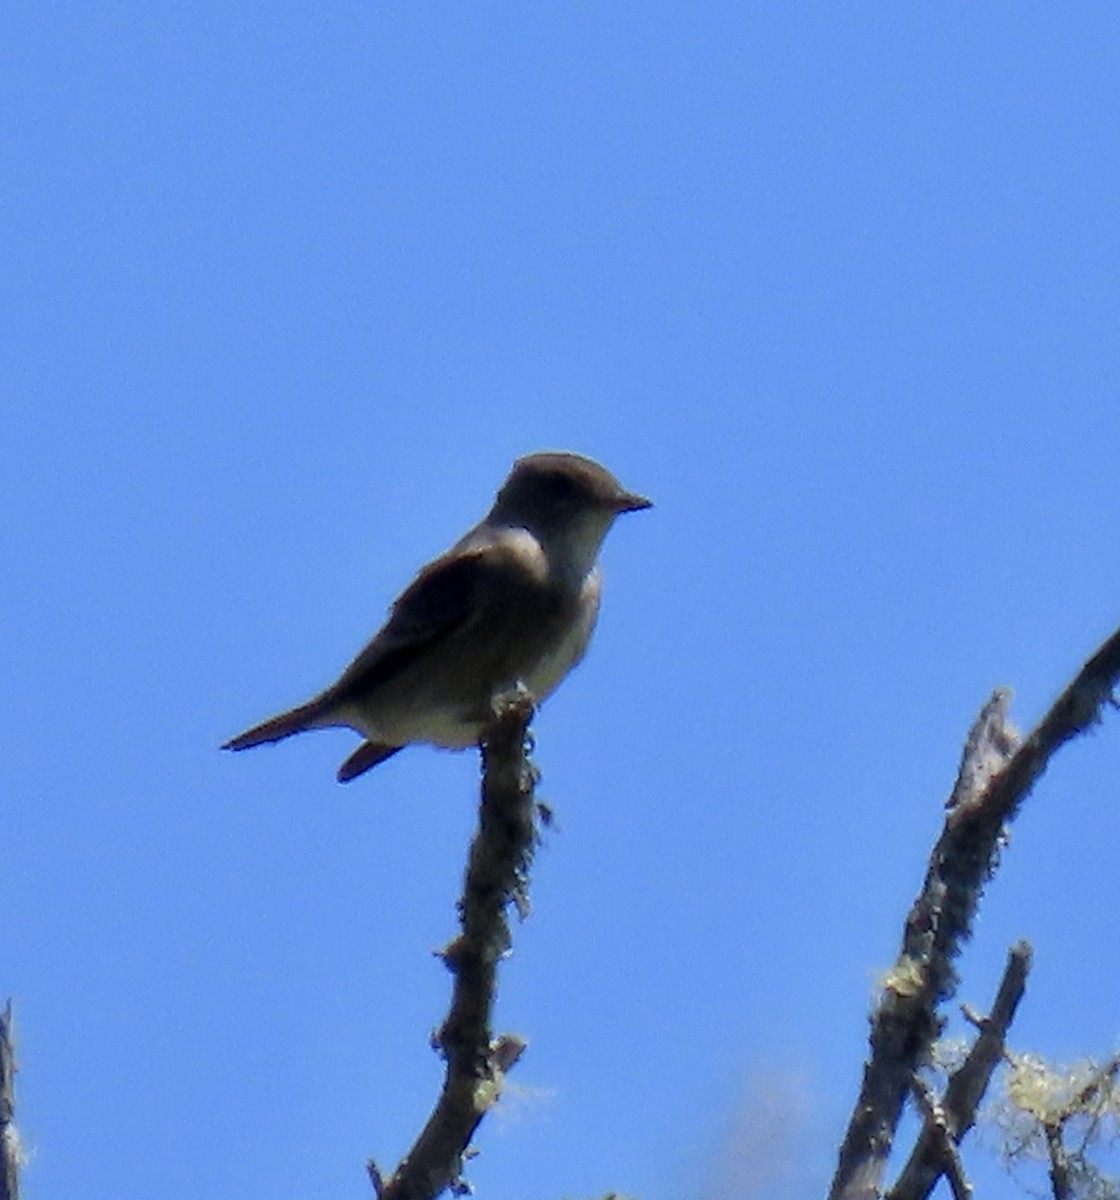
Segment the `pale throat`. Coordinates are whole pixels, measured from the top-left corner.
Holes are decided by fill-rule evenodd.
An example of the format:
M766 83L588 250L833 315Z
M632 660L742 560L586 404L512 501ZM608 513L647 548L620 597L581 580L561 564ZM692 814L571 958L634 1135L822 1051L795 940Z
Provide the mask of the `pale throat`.
M595 568L601 546L614 518L614 513L594 511L580 514L559 529L532 530L544 549L552 577L563 585L578 588Z

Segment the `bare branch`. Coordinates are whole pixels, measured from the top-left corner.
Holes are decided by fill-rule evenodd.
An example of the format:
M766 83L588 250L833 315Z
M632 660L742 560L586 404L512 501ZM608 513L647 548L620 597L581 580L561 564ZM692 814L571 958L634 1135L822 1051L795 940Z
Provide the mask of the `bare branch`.
M0 1016L0 1200L19 1200L19 1170L22 1158L17 1130L14 1123L15 1101L14 1077L15 1071L12 1004L9 1000Z
M1050 1177L1054 1200L1070 1200L1072 1191L1070 1166L1062 1140L1062 1127L1060 1123L1045 1126L1045 1136L1050 1164Z
M1007 1034L1024 991L1031 962L1031 947L1025 942L1020 942L1011 949L991 1013L986 1019L970 1018L979 1027L979 1034L962 1064L950 1077L941 1107L945 1117L946 1128L955 1148L973 1126L978 1106L1004 1053ZM922 1200L930 1194L944 1170L944 1142L926 1125L911 1155L889 1195L889 1200Z
M378 1200L432 1200L449 1187L459 1195L468 1190L460 1176L474 1130L499 1097L505 1076L527 1044L512 1034L493 1039L490 1022L495 997L497 964L508 951L512 940L505 910L511 902L522 916L528 912L528 870L536 840L534 793L536 774L526 754L527 727L533 712L532 699L522 690L495 703L495 719L482 740L483 774L479 829L471 847L460 911L462 932L441 954L455 978L450 1013L432 1041L447 1062L444 1086L426 1126L393 1175L384 1180L372 1160L367 1166Z
M912 1090L925 1122L922 1137L927 1137L935 1148L955 1200L971 1200L973 1190L965 1175L953 1129L951 1118L926 1081L915 1075Z
M983 887L994 872L1005 824L1010 822L1056 750L1096 722L1105 703L1110 701L1120 673L1120 633L1118 629L1092 656L1028 737L1019 743L1007 719L1010 692L996 691L970 733L942 833L932 852L925 882L905 924L901 953L884 986L883 995L871 1019L870 1049L859 1096L842 1145L830 1200L873 1200L880 1195L883 1174L912 1078L925 1061L940 1028L937 1007L954 993L958 981L952 964L968 936Z

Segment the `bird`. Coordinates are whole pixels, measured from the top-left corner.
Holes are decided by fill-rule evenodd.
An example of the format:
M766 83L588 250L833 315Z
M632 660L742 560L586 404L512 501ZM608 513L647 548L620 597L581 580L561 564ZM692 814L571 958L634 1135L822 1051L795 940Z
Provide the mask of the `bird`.
M605 536L618 515L652 508L650 499L625 489L612 473L592 459L572 452L543 451L517 459L486 516L448 550L423 567L391 607L385 624L334 683L305 703L256 725L225 743L223 749L239 751L315 729L349 727L364 739L337 771L338 782L350 782L413 743L460 750L477 744L491 719L494 697L512 688L525 688L537 705L547 698L585 655L599 613L601 580L597 559Z

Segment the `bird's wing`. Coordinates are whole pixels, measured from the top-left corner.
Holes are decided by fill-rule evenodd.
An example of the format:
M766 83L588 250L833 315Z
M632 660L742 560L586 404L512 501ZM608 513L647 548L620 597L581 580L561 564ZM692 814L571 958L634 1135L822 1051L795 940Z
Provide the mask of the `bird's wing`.
M519 540L480 536L469 536L451 550L424 568L393 606L385 626L348 667L330 691L335 702L375 687L405 668L437 644L462 630L477 618L487 597L492 597L514 569L524 573L526 549Z

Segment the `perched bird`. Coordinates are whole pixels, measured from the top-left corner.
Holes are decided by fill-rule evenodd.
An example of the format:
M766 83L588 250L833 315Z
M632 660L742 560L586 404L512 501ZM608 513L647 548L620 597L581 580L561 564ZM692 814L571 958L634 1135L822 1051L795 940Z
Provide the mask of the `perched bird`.
M612 474L591 458L550 451L518 459L485 518L444 554L425 566L393 605L386 623L335 683L303 705L274 717L230 740L223 748L239 751L315 728L350 727L367 739L338 769L339 782L352 780L413 742L460 749L477 743L489 719L494 696L522 684L538 703L546 698L586 653L600 604L600 575L596 560L605 535L618 514L649 508L652 501L625 490Z

